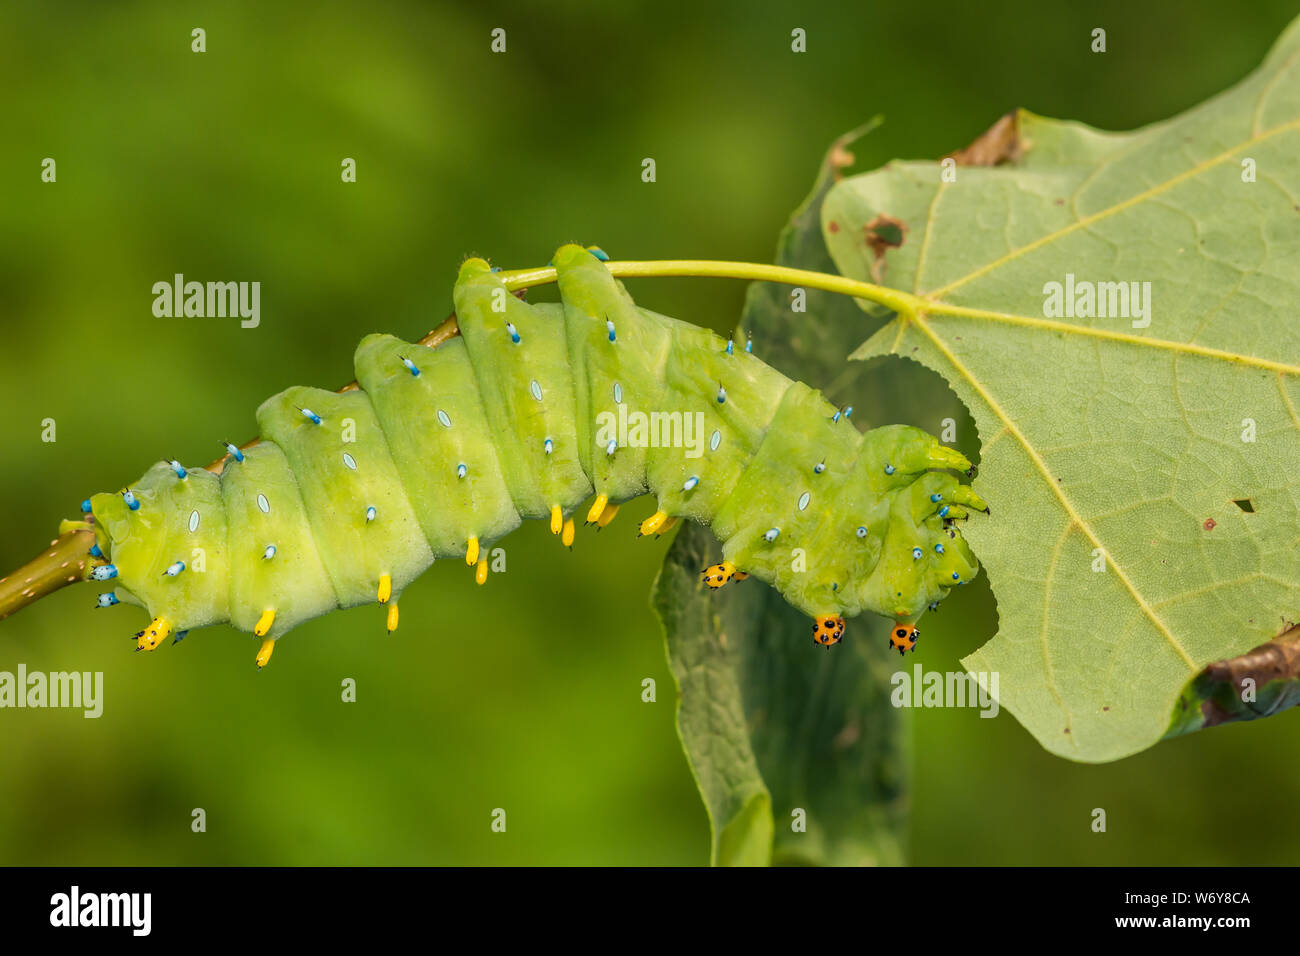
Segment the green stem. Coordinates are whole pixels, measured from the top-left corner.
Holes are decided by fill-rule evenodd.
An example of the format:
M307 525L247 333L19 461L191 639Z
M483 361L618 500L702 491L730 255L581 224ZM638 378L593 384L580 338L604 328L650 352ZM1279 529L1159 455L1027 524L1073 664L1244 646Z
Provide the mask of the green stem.
M620 278L643 277L720 277L773 282L813 288L879 303L905 316L912 317L924 306L924 300L909 293L838 275L766 264L713 260L657 260L653 261L612 261L605 263L612 275ZM510 290L548 284L557 280L555 267L504 271L498 274Z

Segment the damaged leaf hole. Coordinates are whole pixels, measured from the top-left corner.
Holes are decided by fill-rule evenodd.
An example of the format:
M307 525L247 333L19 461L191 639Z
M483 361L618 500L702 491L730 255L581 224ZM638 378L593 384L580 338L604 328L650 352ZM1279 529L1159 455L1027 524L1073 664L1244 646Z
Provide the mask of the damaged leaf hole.
M888 249L899 248L904 244L907 227L902 221L881 212L863 227L865 244L872 254L873 260L871 269L873 277L877 282L882 282L885 266L885 254Z
M1234 499L1233 502L1242 512L1252 514L1256 512L1252 501L1248 498L1244 498L1242 499Z

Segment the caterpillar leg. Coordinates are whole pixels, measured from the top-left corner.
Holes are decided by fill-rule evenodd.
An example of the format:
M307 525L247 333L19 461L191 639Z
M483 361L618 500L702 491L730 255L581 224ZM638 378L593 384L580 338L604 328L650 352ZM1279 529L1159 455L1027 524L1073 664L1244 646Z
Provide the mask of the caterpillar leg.
M974 476L974 466L965 456L955 449L940 443L936 437L912 426L892 425L871 430L863 437L866 443L883 462L881 466L886 476L895 476L896 483L905 484L910 476L932 469L955 470Z
M669 520L668 513L661 511L656 511L653 515L644 520L639 527L638 537L659 533L664 524Z
M387 631L390 635L397 629L399 621L399 607L397 602L393 602L390 606L388 610L386 623Z
M152 620L149 626L138 635L137 650L152 650L159 646L171 633L172 625L167 619L159 617Z
M608 504L608 496L601 494L596 497L587 515L586 524L590 524L598 522L606 508Z
M971 487L964 485L958 485L948 496L947 500L955 505L964 505L989 515L990 510L987 504Z
M969 475L973 475L974 465L962 454L954 448L936 443L927 450L927 458L928 466L932 468L949 469L965 472Z
M561 535L564 524L564 520L562 510L559 505L553 505L551 509L550 524L550 530L553 535Z
M597 520L597 530L603 530L616 516L621 505L613 504L604 509Z
M256 636L263 637L267 634L273 625L276 613L274 609L269 609L264 611L257 622L254 627L254 633Z
M256 657L256 662L259 672L269 662L274 650L275 641L272 639L266 639L262 643Z
M747 578L749 574L738 570L729 560L709 567L701 572L704 582L710 589L717 589L722 587L733 580L741 581Z
M563 527L561 538L563 545L571 549L575 538L575 522L573 518L568 518Z
M466 559L466 564L472 567L478 562L479 542L477 536L472 536L467 540Z
M486 558L478 562L475 572L475 579L477 584L481 586L486 582L488 575L488 562Z
M890 649L897 649L901 657L909 650L914 650L919 639L919 629L915 625L902 621L897 621L891 631L888 645Z
M669 516L666 521L663 522L656 533L656 537L663 535L676 526L679 520L679 516Z
M842 640L845 628L845 621L843 617L838 615L823 615L816 618L813 627L813 640L816 645L824 647L828 649Z
M391 596L391 576L387 574L380 575L377 591L377 602L381 604L386 604L389 600Z

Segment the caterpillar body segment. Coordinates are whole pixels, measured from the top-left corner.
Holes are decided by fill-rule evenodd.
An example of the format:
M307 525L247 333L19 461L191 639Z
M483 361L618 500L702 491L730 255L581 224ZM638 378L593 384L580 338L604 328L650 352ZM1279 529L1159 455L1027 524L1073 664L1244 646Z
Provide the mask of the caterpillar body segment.
M549 518L554 506L561 505L565 513L590 495L592 485L580 462L574 426L576 407L561 305L529 305L508 292L483 259L469 259L462 265L454 296L460 330L471 360L488 422L515 509L525 518ZM515 328L520 341L514 344L507 322Z
M567 245L553 257L562 303L534 305L515 297L484 260L470 258L461 267L454 294L460 334L431 349L379 333L365 337L354 354L358 387L340 393L293 387L265 401L256 413L263 440L228 459L220 475L159 461L127 489L91 497L103 579L115 578L113 601L143 606L154 620L140 646L223 621L263 639L257 663L267 662L275 641L297 625L339 607L385 603L387 631L396 629L400 592L438 557L463 558L481 584L487 578L486 550L528 518L546 520L565 546L573 546L576 513L603 530L627 500L649 492L657 511L637 525L639 534L663 534L684 516L708 525L721 541L724 561L702 572L702 585L714 588L755 575L815 619L814 642L828 648L843 639L844 618L867 610L896 619L891 648L915 647L915 618L976 574L977 563L953 523L984 503L948 470L970 470L968 460L919 429L892 425L861 434L842 409L707 330L639 308L596 253Z
M635 443L619 443L618 422L631 420L632 411L663 410L663 376L673 344L670 325L643 314L596 256L574 245L561 248L555 255L576 407L576 440L580 460L601 501L622 501L647 492L647 465L651 448ZM615 324L616 340L610 343L607 323Z

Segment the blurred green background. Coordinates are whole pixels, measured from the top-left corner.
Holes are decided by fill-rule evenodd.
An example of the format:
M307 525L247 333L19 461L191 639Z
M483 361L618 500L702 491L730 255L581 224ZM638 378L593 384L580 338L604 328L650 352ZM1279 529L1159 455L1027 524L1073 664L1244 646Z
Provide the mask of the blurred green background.
M832 138L878 112L887 122L856 149L861 169L898 157L933 157L965 144L1013 106L1115 129L1140 126L1196 104L1249 72L1296 10L1293 3L894 4L847 2L789 9L761 3L354 4L8 2L0 35L0 324L1 571L25 562L90 491L118 489L160 456L205 464L223 439L252 437L256 404L290 383L337 386L350 379L353 346L370 330L417 338L447 315L456 265L471 252L509 268L543 264L561 241L597 242L617 258L703 257L766 261ZM647 591L669 541L634 541L643 501L600 536L583 531L570 555L536 522L507 540L508 570L479 589L459 561L439 563L402 597L402 629L387 638L377 607L333 614L295 631L261 674L253 667L254 639L220 627L151 654L132 654L140 610L93 611L94 589L68 589L0 625L0 669L104 671L105 716L88 721L77 711L0 710L0 861L7 864L706 863L708 825L673 729L674 691ZM1300 737L1295 714L1178 739L1114 766L1082 767L1046 755L1010 717L930 710L913 713L912 861L922 864L1284 864L1300 858L1300 832L1270 825L1268 841L1244 835L1239 822L1289 819L1299 785ZM244 331L234 319L155 319L150 286L179 272L193 278L262 282L262 326ZM643 305L726 331L735 325L746 291L740 282L648 280L631 286ZM971 588L927 631L926 668L952 669L996 627L988 595ZM1107 28L1109 52L1089 53L1089 31ZM507 29L507 53L489 52L491 28ZM1109 833L1090 832L1092 808L1107 809ZM808 53L790 52L791 28L807 30ZM658 703L641 703L642 678L658 680ZM42 158L57 160L57 184L40 182ZM356 158L358 182L340 182L342 158ZM192 28L207 30L207 53L190 52ZM640 181L642 158L656 158L658 182ZM490 812L506 808L508 832L491 833ZM40 442L44 417L57 419L57 443ZM342 679L357 680L357 703L340 702ZM207 833L190 832L193 807L206 809Z

